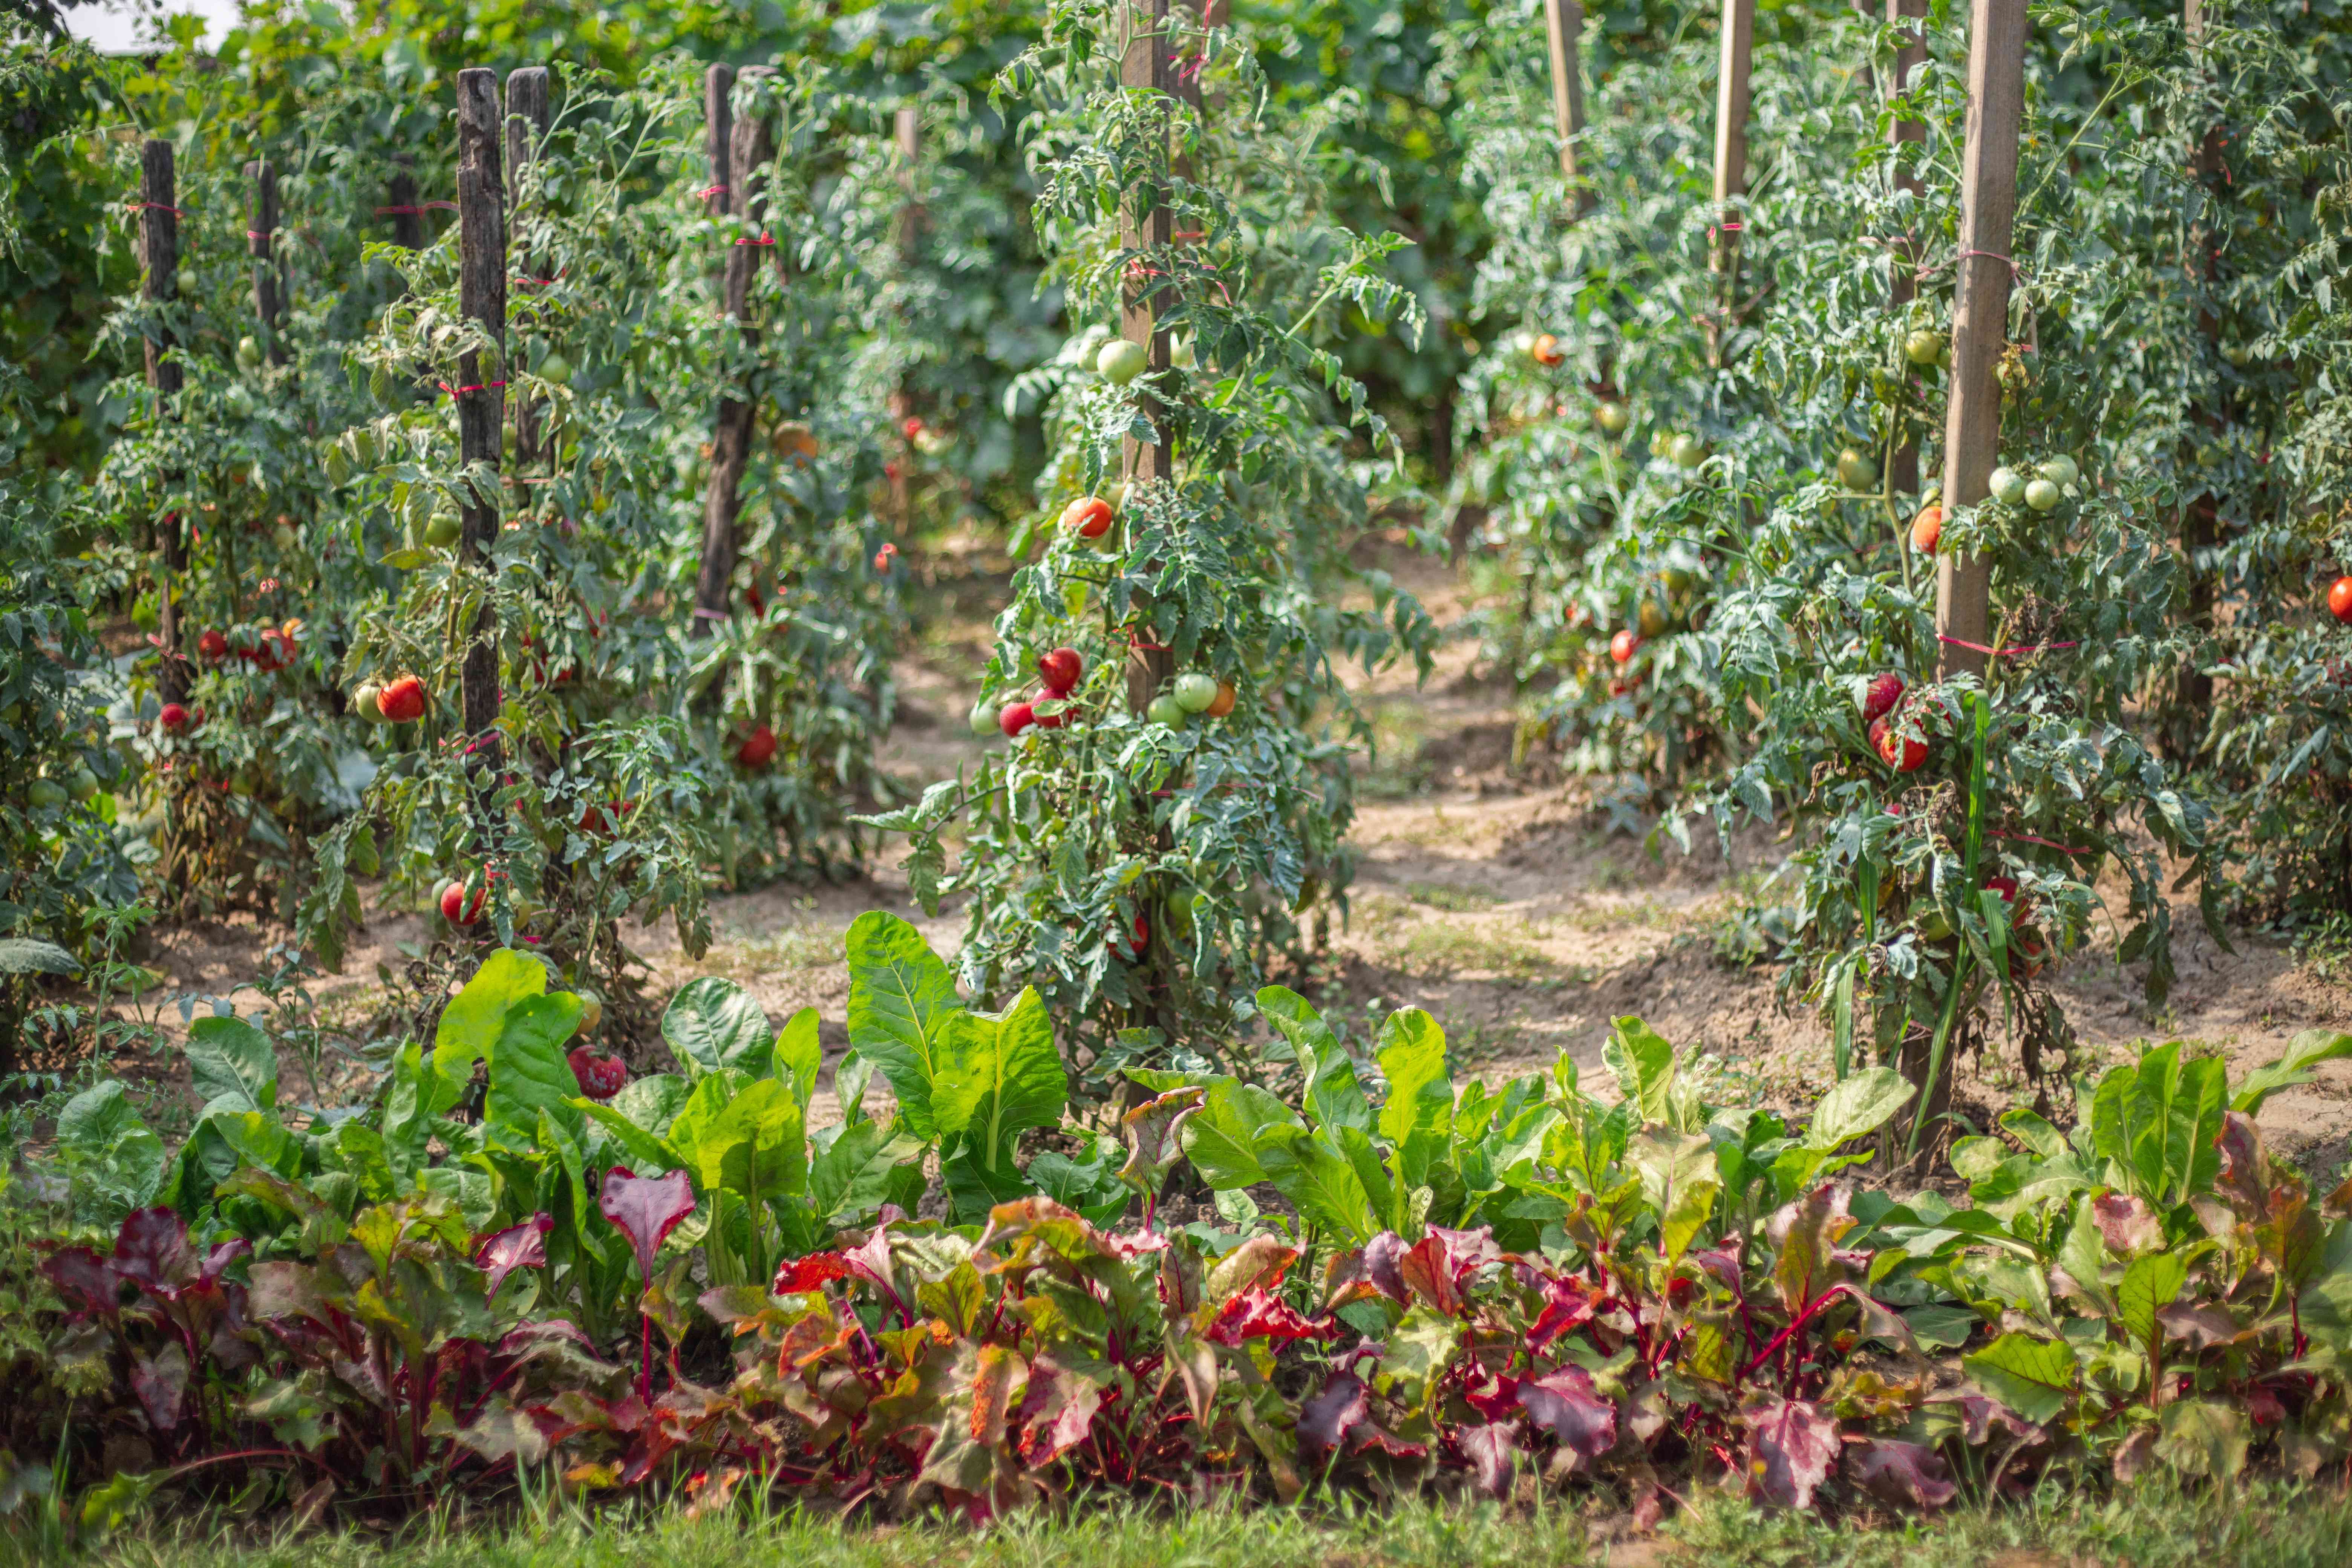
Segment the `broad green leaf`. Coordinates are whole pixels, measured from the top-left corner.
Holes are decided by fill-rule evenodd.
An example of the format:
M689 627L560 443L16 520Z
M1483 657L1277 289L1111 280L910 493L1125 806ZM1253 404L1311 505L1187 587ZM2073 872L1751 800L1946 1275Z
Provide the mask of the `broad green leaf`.
M822 1065L818 1011L810 1005L792 1015L775 1038L773 1048L774 1072L790 1084L804 1114L812 1098Z
M1401 1202L1406 1189L1401 1188L1382 1164L1368 1133L1360 1128L1343 1127L1338 1130L1337 1142L1363 1189L1376 1223L1384 1227L1403 1232L1415 1228L1405 1216Z
M2037 1113L2023 1108L2013 1108L2000 1115L2000 1125L2021 1141L2032 1154L2047 1160L2064 1156L2068 1151L2065 1136Z
M1392 1012L1382 1026L1377 1058L1388 1085L1388 1096L1379 1114L1379 1132L1399 1150L1401 1171L1407 1185L1422 1185L1430 1165L1443 1157L1451 1141L1454 1092L1448 1074L1445 1038L1436 1021L1423 1009L1408 1007Z
M1324 1136L1285 1123L1267 1128L1257 1146L1258 1160L1266 1179L1289 1200L1304 1219L1353 1246L1361 1246L1381 1228L1372 1208L1370 1198L1352 1165Z
M1982 1321L1973 1310L1954 1304L1931 1304L1907 1309L1902 1314L1922 1350L1949 1349L1963 1346Z
M1210 1079L1202 1107L1187 1121L1180 1136L1184 1151L1203 1180L1214 1191L1229 1191L1266 1180L1258 1157L1259 1143L1269 1129L1284 1127L1304 1131L1304 1124L1294 1111L1271 1092L1227 1076Z
M1819 1101L1801 1142L1804 1148L1831 1152L1845 1142L1876 1130L1909 1103L1916 1090L1895 1068L1880 1066L1853 1075L1833 1086Z
M2160 1434L2156 1447L2156 1457L2180 1472L2223 1481L2236 1477L2244 1468L2252 1434L2247 1414L2241 1405L2219 1397L2192 1397L2167 1405L2159 1416Z
M675 1121L692 1095L694 1086L678 1074L647 1074L629 1080L607 1105L639 1128L658 1137L667 1137Z
M812 1163L808 1185L816 1213L833 1226L861 1226L887 1198L900 1169L921 1159L928 1146L923 1140L896 1128L887 1131L870 1120L846 1124Z
M2187 1279L2187 1266L2178 1255L2168 1251L2139 1255L2128 1265L2115 1292L2118 1313L2117 1321L2137 1343L2147 1345L2156 1335L2158 1313L2177 1299Z
M81 966L69 952L55 943L40 939L19 937L0 938L0 974L14 975L38 973L69 977L79 973Z
M206 1106L236 1110L274 1110L278 1084L278 1067L275 1050L266 1036L247 1022L230 1016L200 1017L191 1026L186 1050L194 1090Z
M2077 1365L2073 1349L2063 1341L2042 1339L2027 1333L2012 1331L2002 1335L1984 1350L1963 1357L1963 1369L1988 1394L2033 1425L2047 1425L2063 1413L2074 1398Z
M1420 1405L1450 1365L1459 1347L1462 1325L1460 1321L1418 1301L1386 1337L1385 1349L1373 1374L1376 1385L1411 1408Z
M537 1127L541 1110L563 1105L578 1095L578 1082L566 1057L565 1047L577 1028L583 1004L574 993L553 993L525 996L509 1006L490 1052L485 1120L526 1133Z
M656 1174L688 1166L689 1160L664 1138L646 1130L612 1104L576 1098L568 1103L621 1145L627 1157L625 1162L638 1174Z
M662 1017L661 1033L689 1078L698 1078L725 1068L763 1077L770 1069L774 1043L763 1011L738 984L720 977L705 975L690 981L673 996Z
M431 1066L444 1082L462 1088L470 1077L475 1061L488 1059L498 1041L509 1009L520 1001L545 994L550 974L541 962L509 948L493 951L468 983L445 1007L436 1030Z
M1067 1082L1045 1006L1034 988L1024 988L1011 1008L995 1016L961 1009L949 1017L932 1085L931 1113L940 1135L968 1134L982 1165L992 1171L1009 1160L1011 1141L1020 1130L1057 1125L1067 1099Z
M1626 1104L1635 1109L1643 1124L1662 1123L1670 1120L1675 1068L1673 1047L1638 1017L1625 1016L1614 1020L1614 1030L1602 1053L1603 1061L1616 1076Z
M2099 1080L2093 1106L2094 1145L2098 1154L2118 1165L2127 1190L2161 1206L2170 1206L2209 1185L2220 1164L2216 1143L2226 1102L2226 1071L2214 1057L2183 1062L2179 1041L2148 1049L2135 1067L2115 1068Z
M1270 986L1260 989L1255 999L1262 1013L1295 1052L1305 1081L1304 1105L1318 1125L1327 1130L1348 1126L1369 1130L1373 1124L1372 1114L1344 1047L1315 1010L1304 999L1283 986Z
M932 1106L935 1080L952 1020L965 1012L948 970L910 923L882 911L867 911L850 926L845 943L851 981L848 1006L848 1033L854 1051L878 1066L890 1081L908 1130L929 1141L940 1137Z
M108 1155L131 1132L147 1131L120 1079L108 1079L72 1097L59 1111L55 1129L58 1147L76 1155L94 1158Z
M2352 1032L2332 1032L2314 1029L2297 1034L2291 1041L2284 1056L2248 1074L2239 1086L2231 1109L2251 1115L2258 1111L2268 1097L2278 1090L2311 1082L2317 1064L2352 1056Z
M695 1142L681 1148L705 1193L722 1190L748 1199L776 1200L803 1189L807 1168L803 1115L790 1088L771 1077L755 1080L728 1100L716 1114L691 1123Z

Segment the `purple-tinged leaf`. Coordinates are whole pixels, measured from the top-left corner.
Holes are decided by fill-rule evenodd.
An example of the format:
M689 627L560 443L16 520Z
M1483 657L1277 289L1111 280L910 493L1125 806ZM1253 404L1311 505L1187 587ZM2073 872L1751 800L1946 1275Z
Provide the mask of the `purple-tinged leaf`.
M1402 1439L1368 1419L1358 1423L1349 1429L1347 1436L1352 1451L1360 1453L1368 1449L1376 1449L1392 1458L1418 1458L1427 1456L1427 1446Z
M156 1206L134 1211L122 1221L114 1249L112 1268L117 1274L160 1299L173 1300L195 1271L185 1223L171 1207Z
M504 1335L498 1343L497 1352L501 1356L528 1355L549 1346L568 1345L593 1356L597 1353L594 1342L578 1325L565 1319L551 1318L522 1323Z
M1475 1381L1465 1383L1463 1393L1467 1402L1490 1423L1503 1422L1514 1416L1522 1407L1518 1397L1519 1379L1501 1373L1486 1372Z
M771 1287L772 1294L783 1295L816 1290L829 1281L847 1277L853 1272L845 1255L838 1251L824 1251L784 1261L780 1267Z
M110 1316L119 1310L121 1279L94 1250L85 1246L58 1249L41 1261L40 1269L76 1313L95 1313Z
M607 1171L601 1188L600 1208L605 1218L629 1237L647 1285L652 1279L654 1260L665 1237L697 1206L689 1175L679 1170L659 1177L639 1178L626 1166L614 1166Z
M1514 1424L1497 1423L1459 1429L1455 1440L1471 1465L1475 1484L1485 1496L1500 1500L1508 1498L1515 1472L1514 1458L1517 1431Z
M1308 1447L1320 1450L1335 1449L1353 1428L1367 1422L1370 1407L1367 1386L1355 1376L1344 1373L1331 1374L1322 1392L1303 1403L1296 1427L1299 1440Z
M206 1251L198 1267L198 1279L201 1283L210 1285L218 1282L226 1269L238 1260L250 1256L254 1247L248 1239L241 1237L216 1244Z
M1205 1087L1189 1086L1164 1092L1127 1112L1122 1121L1122 1133L1129 1153L1117 1174L1119 1180L1150 1200L1156 1198L1173 1167L1183 1156L1181 1140L1181 1128L1200 1110Z
M1847 1281L1846 1268L1837 1256L1835 1244L1856 1224L1848 1212L1849 1191L1841 1184L1823 1184L1781 1208L1767 1222L1767 1238L1778 1254L1772 1273L1784 1311L1792 1318L1801 1314L1830 1289Z
M1561 1446L1586 1461L1596 1458L1616 1446L1618 1412L1615 1403L1596 1392L1591 1374L1573 1363L1561 1365L1544 1376L1521 1383L1517 1392L1518 1401L1537 1425L1550 1431Z
M1211 1326L1206 1337L1217 1345L1238 1346L1254 1338L1280 1342L1326 1337L1334 1331L1335 1325L1328 1321L1318 1323L1304 1317L1279 1297L1262 1288L1254 1288L1228 1300Z
M1748 1491L1749 1496L1780 1507L1810 1508L1814 1491L1826 1479L1841 1453L1840 1433L1834 1419L1815 1404L1769 1398L1742 1409L1748 1429Z
M1560 1335L1580 1327L1593 1318L1606 1292L1570 1275L1548 1280L1542 1286L1543 1304L1526 1337L1527 1349L1538 1352Z
M1367 1276L1375 1288L1401 1305L1408 1300L1410 1292L1400 1268L1408 1248L1402 1237L1393 1231L1384 1231L1371 1237L1363 1249L1362 1257Z
M2242 1111L2225 1111L2221 1129L2217 1140L2221 1159L2215 1185L2241 1215L2251 1216L2261 1214L2264 1207L2264 1194L2268 1183L2268 1165L2259 1131L2252 1120Z
M1958 1491L1942 1458L1927 1446L1904 1441L1864 1436L1849 1439L1844 1450L1846 1476L1856 1485L1889 1503L1928 1509L1947 1507Z
M182 1420L190 1369L185 1351L177 1342L167 1344L152 1358L135 1358L130 1382L152 1430L163 1435L175 1429Z
M1023 1457L1032 1467L1045 1467L1084 1442L1102 1402L1103 1385L1090 1377L1062 1367L1048 1355L1039 1355L1031 1366L1026 1394L1013 1422L1020 1434L1018 1447Z
M2108 1248L2120 1257L2129 1258L2163 1246L2161 1219L2146 1201L2129 1194L2109 1193L2091 1200L2092 1216Z
M2168 1338L2183 1342L2198 1353L2216 1346L2235 1343L2247 1332L2225 1309L2216 1304L2196 1304L2177 1301L2160 1308L2155 1316Z
M478 1246L472 1261L487 1277L485 1298L494 1298L505 1279L518 1268L546 1267L545 1237L553 1226L552 1215L541 1211L526 1220L483 1238Z

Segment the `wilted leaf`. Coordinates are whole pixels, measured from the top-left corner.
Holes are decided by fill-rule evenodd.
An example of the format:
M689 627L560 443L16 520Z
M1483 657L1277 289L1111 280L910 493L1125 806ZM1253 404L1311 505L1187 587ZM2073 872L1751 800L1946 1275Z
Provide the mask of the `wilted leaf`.
M1840 1452L1841 1441L1836 1423L1815 1404L1772 1398L1742 1409L1748 1430L1748 1495L1780 1507L1810 1508L1814 1489L1826 1479Z
M1843 1454L1847 1476L1856 1485L1888 1502L1927 1509L1944 1508L1957 1496L1958 1489L1942 1458L1931 1448L1911 1442L1865 1436L1849 1440Z
M1599 1458L1616 1445L1617 1410L1615 1403L1598 1393L1589 1372L1570 1363L1541 1376L1520 1383L1517 1397L1536 1425L1550 1432L1563 1447L1587 1461Z
M1490 1424L1459 1429L1455 1434L1456 1442L1470 1463L1475 1485L1485 1496L1500 1500L1508 1497L1513 1481L1516 1426L1508 1424Z

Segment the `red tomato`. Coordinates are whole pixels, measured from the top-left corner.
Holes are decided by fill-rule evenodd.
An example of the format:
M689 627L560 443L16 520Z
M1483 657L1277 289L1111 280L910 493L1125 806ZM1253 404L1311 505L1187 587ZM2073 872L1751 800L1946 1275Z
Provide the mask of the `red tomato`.
M175 733L187 727L189 721L188 710L180 703L165 703L162 708L159 716L160 724L164 731Z
M1059 521L1063 528L1075 530L1081 537L1091 540L1099 538L1108 531L1114 520L1114 512L1108 502L1097 497L1083 497L1073 500L1064 509Z
M1939 506L1929 506L1922 510L1915 518L1911 531L1911 538L1914 548L1921 553L1934 554L1939 542L1943 510Z
M1130 959L1139 958L1149 942L1150 930L1147 921L1140 913L1133 919L1130 940L1123 945L1121 937L1115 925L1107 936L1107 944L1112 951Z
M225 635L217 629L208 629L198 639L199 651L206 660L216 664L227 658L228 645Z
M873 559L873 569L878 573L887 573L898 554L898 549L894 542L885 542L877 552Z
M1057 697L1066 696L1076 686L1083 673L1083 659L1076 649L1061 646L1041 656L1036 662L1040 675L1048 691Z
M1007 738L1016 737L1037 721L1033 704L1027 701L1013 701L1003 706L999 715L999 727Z
M1621 666L1630 662L1642 641L1632 629L1620 629L1612 637L1610 646L1611 658Z
M275 628L263 631L255 661L266 671L282 669L291 665L296 658L292 641Z
M2327 601L2331 613L2341 622L2352 626L2352 574L2337 578L2330 588Z
M1882 759L1898 773L1907 773L1917 770L1927 760L1928 749L1926 743L1900 733L1885 717L1871 725L1871 738L1874 748Z
M425 693L420 679L412 675L397 677L383 689L378 699L379 710L386 720L394 722L410 722L423 716L427 705Z
M740 764L748 768L762 767L769 763L777 750L778 741L771 728L763 724L757 727L741 742L737 750L736 759Z
M627 1068L617 1058L597 1056L586 1045L571 1049L567 1058L583 1097L600 1101L611 1100L628 1080Z
M466 900L464 882L454 879L446 884L440 894L439 906L444 918L453 925L462 927L475 923L479 916L487 888L476 890L470 900Z
M1983 884L1984 889L1997 892L2011 908L2011 922L2013 927L2023 915L2023 910L2019 902L2020 887L2015 879L2003 874L1985 878Z
M923 422L919 417L908 416L902 424L902 434L907 439L911 441L922 434L925 428Z
M1865 721L1880 719L1893 710L1906 689L1905 683L1898 675L1887 671L1875 678L1867 689L1863 712Z

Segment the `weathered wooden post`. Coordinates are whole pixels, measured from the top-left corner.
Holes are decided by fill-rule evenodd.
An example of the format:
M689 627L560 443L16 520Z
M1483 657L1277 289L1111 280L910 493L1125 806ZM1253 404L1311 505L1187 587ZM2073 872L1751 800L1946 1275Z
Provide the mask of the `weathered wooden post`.
M469 468L483 464L495 475L500 465L506 374L485 367L505 364L507 252L501 123L497 73L487 68L461 69L457 82L458 137L457 201L460 233L460 305L462 317L479 325L495 349L490 357L475 351L461 354L454 395L459 420L461 461ZM500 709L497 616L488 583L482 582L482 601L466 647L461 673L463 723L478 787L485 795L500 757L496 724ZM494 482L488 489L470 484L462 491L459 561L468 571L488 577L499 525L499 497Z
M175 300L178 256L174 152L169 141L150 138L142 143L141 163L140 230L143 298L153 307ZM159 635L162 646L157 687L163 702L184 702L190 687L190 671L182 651L177 597L186 568L186 523L179 506L167 508L157 525L161 561L158 587ZM175 345L167 327L152 326L144 340L145 380L167 405L183 387L183 368L170 354Z
M505 84L505 163L515 200L519 202L523 171L535 162L551 122L549 70L545 68L520 68L509 72ZM540 427L544 405L527 398L518 398L515 415L515 458L518 470L530 468L542 456ZM542 287L543 260L527 255L520 261L523 276Z
M2007 312L2015 270L2011 251L2023 90L2023 56L2028 29L2026 0L1973 0L1952 365L1945 440L1942 495L1946 508L1971 507L1988 496L1990 472L1997 463L2001 406L1998 365L2007 343ZM1937 625L1941 676L1985 672L1990 637L1990 561L1979 554L1938 553Z
M387 183L388 205L380 210L379 216L389 216L393 222L394 242L405 249L421 249L425 244L424 212L407 154L398 154L394 160L394 170Z
M1555 131L1563 181L1573 195L1572 214L1580 216L1594 205L1595 196L1580 177L1578 140L1585 124L1580 56L1584 11L1580 0L1545 0Z
M268 162L247 162L244 170L251 184L246 237L252 263L252 285L258 335L270 363L280 366L288 362L281 334L284 306L274 260L274 236L279 221L279 206L275 170Z
M1158 302L1149 297L1151 284L1141 253L1171 244L1173 217L1159 189L1140 184L1128 192L1122 212L1122 247L1130 255L1124 284L1120 323L1122 339L1146 348L1150 375L1165 372L1171 364L1169 335L1158 327ZM1121 85L1125 89L1176 96L1168 33L1171 0L1129 0L1126 9L1128 33L1122 55ZM1157 395L1147 393L1140 401L1157 438L1150 443L1130 436L1123 442L1122 476L1131 495L1136 487L1172 479L1169 427ZM1156 647L1139 647L1131 649L1127 671L1129 708L1139 714L1173 672L1172 654Z
M1739 283L1740 237L1743 226L1754 0L1723 0L1716 132L1714 180L1709 264L1714 281L1714 303L1706 325L1706 354L1710 366L1720 367L1722 341L1735 323Z
M730 585L738 557L737 527L740 483L748 466L757 409L757 386L738 389L730 379L722 387L705 494L701 554L695 597L695 631L701 636L728 616ZM766 117L760 111L736 118L728 110L727 150L720 191L710 198L726 211L749 220L727 250L723 264L721 317L735 321L740 340L747 348L757 345L760 331L750 317L750 292L761 248L773 244L772 237L756 230L768 207L767 195L758 189L759 174L774 155ZM745 81L767 74L761 68L747 68L740 75ZM716 70L706 81L706 114ZM715 144L719 126L708 126Z
M2218 497L2207 488L2188 501L2181 521L2181 548L2187 574L2188 620L2201 641L2214 624L2214 583L2210 567L2203 559L2218 538ZM2179 758L2191 757L2202 743L2210 711L2213 682L2194 655L2183 664L2176 681L2176 700L2180 711L2171 747ZM2221 125L2207 123L2191 158L2191 171L2202 203L2222 200L2228 184ZM2185 269L2209 289L2217 280L2220 258L2213 230L2201 211L2189 233ZM2199 84L2208 80L2206 0L2183 0L2183 21ZM2200 307L2198 321L2210 357L2218 353L2221 324L2210 308ZM2212 429L2226 423L2229 401L2225 393L2219 407L2194 409L2191 416Z

